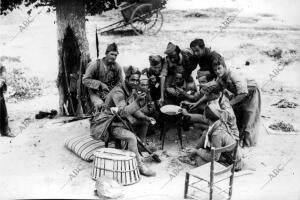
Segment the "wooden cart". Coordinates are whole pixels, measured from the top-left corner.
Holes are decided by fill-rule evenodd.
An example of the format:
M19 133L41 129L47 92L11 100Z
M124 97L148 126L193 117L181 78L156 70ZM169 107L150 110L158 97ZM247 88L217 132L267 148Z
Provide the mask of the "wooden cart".
M155 35L161 30L163 23L163 16L161 10L165 8L166 0L136 0L134 1L130 1L122 2L121 4L116 6L120 11L123 17L123 19L116 22L107 26L97 29L101 34L107 33L113 31L119 30L124 28L130 26L136 34L141 35L141 34L148 35Z

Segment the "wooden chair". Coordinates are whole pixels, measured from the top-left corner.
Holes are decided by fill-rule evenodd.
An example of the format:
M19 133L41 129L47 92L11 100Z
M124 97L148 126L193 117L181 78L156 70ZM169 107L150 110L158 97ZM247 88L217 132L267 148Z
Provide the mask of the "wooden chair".
M186 173L185 185L184 192L184 198L191 197L191 198L200 199L192 195L188 195L188 188L191 187L199 191L204 192L209 194L209 200L213 199L215 189L219 191L217 194L222 194L226 196L221 199L231 199L232 193L233 181L236 162L236 157L238 145L238 142L229 145L221 148L217 148L211 147L211 155L212 161L197 168L193 169ZM233 163L226 167L222 165L214 160L216 154L220 153L229 152L233 152ZM225 188L220 187L215 184L225 181L229 179L229 185ZM193 178L198 180L190 184L190 176L195 177ZM199 187L200 183L204 183L206 182L205 186Z

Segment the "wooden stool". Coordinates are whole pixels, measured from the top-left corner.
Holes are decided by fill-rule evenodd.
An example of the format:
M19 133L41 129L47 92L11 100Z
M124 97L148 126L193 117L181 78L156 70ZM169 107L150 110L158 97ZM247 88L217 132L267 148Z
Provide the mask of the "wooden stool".
M162 149L164 148L164 144L166 135L166 133L169 129L168 125L170 125L175 126L180 144L181 149L183 149L182 135L182 131L181 127L179 123L182 121L180 120L176 122L164 121L162 125L161 130L160 140L162 140Z

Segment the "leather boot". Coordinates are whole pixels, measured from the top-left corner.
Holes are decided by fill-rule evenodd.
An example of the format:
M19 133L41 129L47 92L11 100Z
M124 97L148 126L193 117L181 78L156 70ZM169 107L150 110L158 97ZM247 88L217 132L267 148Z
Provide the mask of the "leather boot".
M139 171L141 175L148 176L148 177L153 176L157 175L155 174L157 173L153 171L146 166L147 165L141 164L139 167Z

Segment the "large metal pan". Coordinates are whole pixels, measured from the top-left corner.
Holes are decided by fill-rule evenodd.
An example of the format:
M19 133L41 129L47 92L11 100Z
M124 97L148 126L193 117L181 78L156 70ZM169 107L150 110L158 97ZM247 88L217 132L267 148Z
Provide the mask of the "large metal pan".
M182 113L180 112L181 108L180 106L174 105L165 105L160 108L160 112L161 110L163 120L165 120L169 122L178 122L182 117Z

